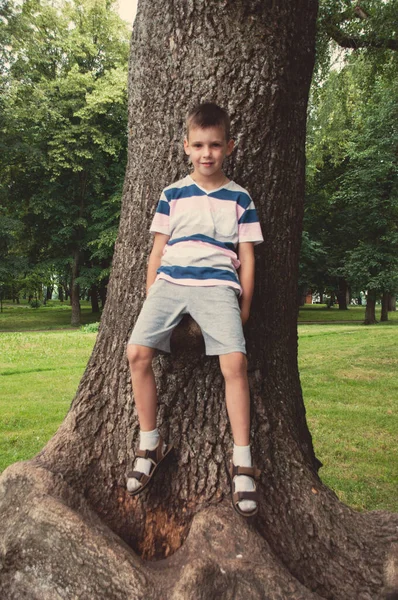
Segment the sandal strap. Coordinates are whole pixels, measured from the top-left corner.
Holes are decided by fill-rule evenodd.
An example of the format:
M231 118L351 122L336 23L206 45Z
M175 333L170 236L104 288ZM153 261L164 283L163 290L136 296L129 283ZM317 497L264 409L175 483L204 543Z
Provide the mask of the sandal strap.
M139 481L142 485L146 484L146 483L150 478L151 477L142 472L138 471L133 471L130 473L128 473L127 477L130 478L134 478Z
M260 500L259 495L257 491L242 491L238 492L233 493L233 500L234 504L236 504L243 500L251 500L257 502Z
M163 441L162 436L159 436L159 440L158 444L156 448L152 450L142 450L138 449L135 453L135 456L149 460L156 466L164 457L163 448Z
M233 478L238 475L245 475L253 478L254 479L259 479L259 478L261 474L261 470L254 466L252 467L246 467L238 466L234 465L231 461L231 474L232 478Z

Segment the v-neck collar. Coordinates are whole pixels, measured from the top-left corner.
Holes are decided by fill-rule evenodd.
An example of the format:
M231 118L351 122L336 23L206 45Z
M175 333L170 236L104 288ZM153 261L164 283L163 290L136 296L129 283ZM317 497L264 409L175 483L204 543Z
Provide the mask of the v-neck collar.
M201 186L194 180L193 179L190 174L187 177L191 180L194 185L195 185L202 191L207 195L214 193L226 187L230 184L232 180L230 180L217 188L211 190L207 190Z

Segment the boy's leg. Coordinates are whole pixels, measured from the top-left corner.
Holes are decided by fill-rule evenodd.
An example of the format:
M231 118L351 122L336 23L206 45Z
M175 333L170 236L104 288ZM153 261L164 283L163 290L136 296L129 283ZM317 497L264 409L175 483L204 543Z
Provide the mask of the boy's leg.
M226 404L234 441L233 462L236 466L247 467L252 467L252 462L250 448L250 395L247 374L247 360L245 354L241 352L234 352L219 356L220 366L225 382ZM236 492L251 491L255 490L255 485L253 479L245 475L239 475L234 478L233 484ZM243 500L238 503L240 509L245 512L253 511L256 507L256 503L252 500Z
M231 425L234 442L237 446L245 446L249 445L250 428L250 397L247 373L247 360L245 354L237 351L219 356L220 366L225 382L226 405L229 418Z
M157 406L157 396L156 385L152 365L155 349L140 345L132 344L127 345L127 357L129 362L134 398L138 414L140 429L140 435L139 450L153 450L159 445L159 433L156 426ZM136 458L134 465L134 471L149 475L152 465L150 460L143 458ZM129 492L135 492L143 485L134 477L128 476L127 483L127 488Z
M155 379L152 367L152 362L155 352L154 348L133 344L127 345L127 356L129 363L133 390L139 421L141 431L153 431L156 427L157 401L157 395Z

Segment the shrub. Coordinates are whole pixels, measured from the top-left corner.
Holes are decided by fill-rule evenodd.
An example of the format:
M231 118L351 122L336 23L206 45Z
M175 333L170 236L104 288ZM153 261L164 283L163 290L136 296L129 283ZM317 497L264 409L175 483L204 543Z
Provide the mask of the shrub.
M98 332L99 326L99 322L94 322L96 323L90 323L82 326L81 329L83 332L88 333L94 333Z
M38 309L41 305L42 304L39 300L35 299L29 303L30 307L34 309Z

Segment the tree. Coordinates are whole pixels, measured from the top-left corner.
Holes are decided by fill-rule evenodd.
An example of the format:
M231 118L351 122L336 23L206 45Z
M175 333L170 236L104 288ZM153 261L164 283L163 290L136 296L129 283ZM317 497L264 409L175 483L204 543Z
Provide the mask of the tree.
M398 50L398 41L395 36L396 32L395 24L398 5L397 0L387 0L383 2L376 0L367 0L359 2L352 2L345 0L320 0L320 30L329 38L335 41L341 48L356 49L362 48L369 49L381 49Z
M395 53L377 55L362 51L358 51L345 59L344 64L339 71L332 71L321 87L313 92L314 98L310 113L308 143L308 176L305 221L305 229L314 241L319 243L327 254L323 277L325 283L333 284L341 307L348 284L358 290L369 290L365 323L375 323L375 303L378 295L396 290L397 262L397 183L396 156L397 104L394 93L397 83L397 61Z
M144 0L139 7L132 40L130 82L130 142L122 211L107 301L95 349L68 415L55 436L34 460L8 468L1 478L1 540L6 559L0 588L4 595L36 598L67 593L70 597L172 599L226 598L369 599L380 596L383 563L396 531L398 517L381 512L363 515L343 505L321 482L306 421L297 366L296 293L304 191L304 152L306 107L314 56L316 4L313 0L272 2L169 2L166 8L160 0ZM160 356L155 363L160 395L160 428L167 439L174 439L179 449L144 496L133 499L125 493L125 478L138 432L124 347L143 300L146 260L150 243L147 231L161 188L187 171L182 147L183 117L191 103L211 98L230 109L238 149L230 160L228 173L250 189L256 200L266 239L257 252L257 289L247 333L253 409L254 456L262 472L260 513L253 527L232 511L225 464L232 443L226 415L217 358L205 358L190 325L176 333L174 356ZM141 559L165 559L161 563L145 562Z
M78 325L80 317L79 297L80 269L92 268L91 275L102 272L105 266L96 264L88 245L94 238L93 232L101 231L101 215L97 223L95 217L121 187L126 150L127 109L126 88L128 47L126 26L111 8L112 3L104 0L80 0L51 2L32 0L21 5L7 2L0 31L8 33L9 43L2 52L3 62L10 62L2 78L8 82L3 86L4 122L3 134L8 150L0 161L3 183L3 193L9 212L17 215L24 224L25 251L32 263L69 258L72 313L72 324Z
M391 293L398 289L398 182L396 162L396 150L398 142L398 104L394 90L398 79L396 65L388 62L381 74L376 78L371 97L365 106L360 109L360 126L352 135L349 151L351 166L341 177L339 195L348 201L357 217L357 240L353 247L346 253L343 269L347 277L363 289L368 289L367 312L365 322L370 324L375 322L374 306L377 295ZM383 311L385 321L387 311Z

